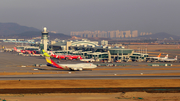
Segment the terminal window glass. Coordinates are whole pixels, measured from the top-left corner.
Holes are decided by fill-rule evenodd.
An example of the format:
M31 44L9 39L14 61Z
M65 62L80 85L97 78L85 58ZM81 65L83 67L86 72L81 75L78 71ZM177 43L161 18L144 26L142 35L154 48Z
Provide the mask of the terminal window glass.
M121 60L121 57L115 57L115 60Z
M24 47L17 47L17 49L25 50L24 49Z
M95 50L95 52L107 52L107 50L103 49L99 49Z
M100 53L99 58L108 58L108 54L101 54Z
M110 50L111 55L119 55L117 54L122 55L122 50ZM124 53L124 52L123 51L123 53Z
M87 56L87 53L84 53L84 56Z
M67 52L55 52L55 54L67 54Z
M92 51L92 49L90 48L84 48L81 50L86 51Z
M148 57L148 55L144 55L144 57Z
M92 55L88 55L88 58L92 58Z
M136 56L130 56L132 60L133 59L138 59L140 57Z
M81 53L75 53L72 55L84 55Z
M111 55L119 55L117 54L122 55L123 52L123 55L128 55L128 53L132 53L132 50L124 50L120 49L122 50L110 50Z
M96 56L98 55L93 55L94 58L98 57Z
M128 55L128 53L123 53L123 55Z
M25 50L39 50L36 48L28 48Z
M102 58L108 58L108 54L102 54Z
M141 54L132 54L135 55L141 56Z

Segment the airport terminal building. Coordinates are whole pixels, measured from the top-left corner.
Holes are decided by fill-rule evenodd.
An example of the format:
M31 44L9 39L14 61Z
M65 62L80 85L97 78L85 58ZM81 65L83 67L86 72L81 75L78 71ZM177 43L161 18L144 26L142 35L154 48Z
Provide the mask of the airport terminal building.
M82 40L75 40L67 41L63 40L59 41L48 46L50 50L52 50L57 54L67 54L76 55L80 55L84 58L92 58L98 61L115 62L119 62L123 61L127 62L128 61L141 61L148 57L148 54L136 53L135 53L133 49L126 49L123 47L114 47L98 45L98 41L92 41L84 39Z

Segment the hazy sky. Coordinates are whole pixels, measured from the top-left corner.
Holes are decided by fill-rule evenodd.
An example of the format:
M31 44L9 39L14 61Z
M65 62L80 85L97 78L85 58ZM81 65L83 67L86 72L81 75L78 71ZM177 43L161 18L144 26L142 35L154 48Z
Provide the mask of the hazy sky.
M78 31L91 30L89 31L102 30L106 31L115 30L123 30L121 31L130 30L137 30L140 32L144 31L145 32L152 32L153 34L159 32L166 32L170 34L180 35L180 0L0 0L0 22L12 22L17 23L21 25L37 28L41 30L45 26L51 31L55 31L66 34L70 34L70 31Z

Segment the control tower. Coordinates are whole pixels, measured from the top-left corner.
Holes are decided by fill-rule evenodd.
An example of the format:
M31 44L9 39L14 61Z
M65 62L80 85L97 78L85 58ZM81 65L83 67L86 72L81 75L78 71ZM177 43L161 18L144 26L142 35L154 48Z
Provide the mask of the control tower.
M41 38L43 42L44 46L44 50L47 51L47 48L48 36L47 28L45 27L44 26L42 33L42 38Z

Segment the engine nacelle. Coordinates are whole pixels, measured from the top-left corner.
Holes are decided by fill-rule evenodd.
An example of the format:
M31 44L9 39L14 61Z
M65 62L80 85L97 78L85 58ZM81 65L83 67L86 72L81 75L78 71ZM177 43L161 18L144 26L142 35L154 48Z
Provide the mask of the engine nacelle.
M84 69L82 68L78 68L79 71L82 71Z
M74 71L78 70L76 69L78 68L73 68Z

